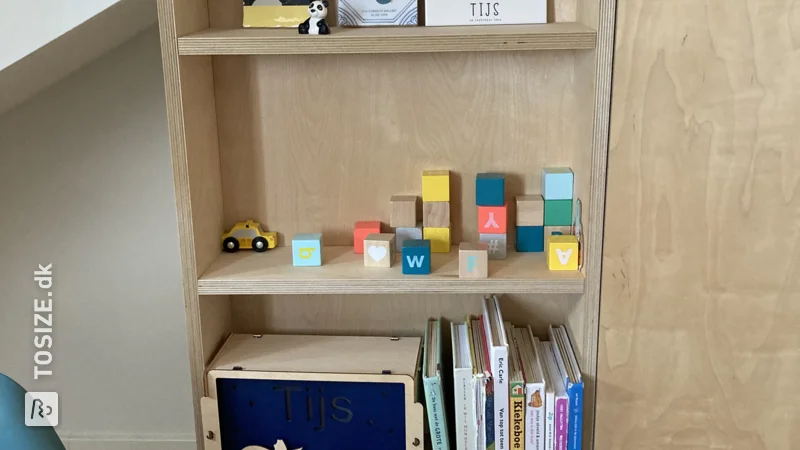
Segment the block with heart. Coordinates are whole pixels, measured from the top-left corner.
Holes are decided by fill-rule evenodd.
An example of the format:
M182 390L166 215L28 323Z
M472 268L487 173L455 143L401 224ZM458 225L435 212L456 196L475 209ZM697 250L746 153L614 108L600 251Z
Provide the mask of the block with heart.
M485 243L474 243L462 242L459 246L459 278L488 278L488 245Z
M450 172L447 170L425 170L422 176L422 202L450 202Z
M364 267L383 267L387 268L392 266L395 256L395 235L388 233L378 233L368 235L364 241Z
M544 226L544 201L542 195L520 195L516 197L516 226Z
M428 240L406 240L403 247L402 262L402 273L406 275L426 275L431 273L431 242Z
M390 217L390 226L395 228L402 227L415 227L417 223L417 196L399 195L390 197L390 206L391 210Z
M544 199L544 226L568 226L572 224L572 212L573 200L550 200Z
M573 234L571 226L544 226L544 236L557 235L569 235Z
M574 235L552 235L546 237L546 242L545 246L546 252L546 258L549 270L554 271L574 271L578 270L578 241Z
M481 206L503 206L505 203L505 175L497 173L479 173L476 177L476 205Z
M298 267L307 266L322 266L322 246L321 241L322 237L322 233L302 233L300 234L295 234L292 239L292 245L293 265Z
M506 259L507 253L507 234L487 234L481 233L479 236L479 241L487 244L488 252L488 260L502 260Z
M478 206L478 233L499 234L503 234L507 233L507 205L500 206Z
M450 202L423 202L423 226L427 228L429 227L434 228L450 228Z
M422 223L418 221L417 226L413 227L399 227L395 229L395 236L396 234L395 243L396 251L401 253L403 245L405 241L410 239L421 240L423 239L423 230Z
M431 241L431 251L435 253L449 253L451 241L450 236L450 228L445 228L423 227L423 239Z
M364 240L368 235L381 233L381 222L377 221L360 221L355 223L354 232L354 252L361 255L364 251Z
M518 226L516 229L516 241L515 248L517 252L544 252L544 226Z
M542 178L542 195L545 200L573 200L574 175L571 169L566 167L553 167L543 169Z

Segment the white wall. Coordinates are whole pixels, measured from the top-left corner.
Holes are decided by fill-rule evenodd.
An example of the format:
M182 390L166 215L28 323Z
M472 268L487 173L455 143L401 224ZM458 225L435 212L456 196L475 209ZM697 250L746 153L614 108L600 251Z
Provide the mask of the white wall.
M153 27L124 45L0 117L0 337L0 370L34 391L57 390L61 396L60 434L70 439L70 450L159 449L194 448L193 418L174 198L157 28ZM33 381L33 300L40 293L31 275L38 265L52 263L54 271L54 374L49 381ZM126 441L154 440L153 445L132 447Z
M80 0L76 1L54 0L0 0L0 43L0 70L6 67L70 30L119 1L120 0Z

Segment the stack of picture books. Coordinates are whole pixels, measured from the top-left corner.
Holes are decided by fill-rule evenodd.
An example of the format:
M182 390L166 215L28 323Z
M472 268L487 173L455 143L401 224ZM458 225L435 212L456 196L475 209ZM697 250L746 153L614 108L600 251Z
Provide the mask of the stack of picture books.
M458 450L580 450L582 445L583 382L575 354L564 326L549 326L547 341L542 341L533 335L530 326L515 325L503 319L496 296L484 298L481 316L467 317L465 322L450 324L452 351L452 393L445 392L449 374L443 372L441 319L430 319L426 329L423 374L428 422L433 450L447 450L451 447ZM454 423L454 433L448 434L448 423L451 419ZM453 418L446 416L449 411L453 412Z

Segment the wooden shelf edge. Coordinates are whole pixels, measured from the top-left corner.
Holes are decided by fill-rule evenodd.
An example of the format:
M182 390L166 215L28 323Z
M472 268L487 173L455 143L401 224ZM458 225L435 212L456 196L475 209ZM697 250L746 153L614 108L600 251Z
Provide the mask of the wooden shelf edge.
M582 24L570 22L529 25L502 25L446 27L334 28L330 36L301 36L293 29L208 29L178 38L179 55L242 55L406 53L555 50L595 49L597 36L596 30ZM314 45L308 45L309 40L314 40Z
M458 277L458 254L456 246L450 253L432 254L433 274L420 276L402 274L398 259L392 268L364 268L363 256L354 254L351 247L327 247L323 249L324 265L320 267L293 267L291 263L291 249L283 247L261 254L242 252L235 254L221 254L198 281L198 294L203 295L329 294L377 294L430 293L475 294L501 293L536 294L583 294L585 278L580 272L551 272L546 269L543 254L509 252L509 259L501 261L490 261L490 277L485 279L462 279Z

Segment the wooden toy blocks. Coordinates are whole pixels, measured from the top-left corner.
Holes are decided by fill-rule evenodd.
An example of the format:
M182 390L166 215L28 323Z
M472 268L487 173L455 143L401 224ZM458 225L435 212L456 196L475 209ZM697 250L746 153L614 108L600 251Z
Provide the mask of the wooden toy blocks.
M545 246L546 250L546 258L549 270L554 271L574 271L578 270L578 243L577 238L573 235L552 235L546 237L546 242Z
M507 205L500 206L478 206L478 233L499 234L507 233Z
M423 240L423 230L422 223L419 221L415 227L397 227L395 230L395 237L396 251L400 252L402 251L403 243L407 240L411 239L418 240Z
M395 235L388 233L380 233L376 234L371 234L366 237L364 241L364 267L382 267L387 268L391 267L394 261L396 252L395 245Z
M566 167L543 168L542 179L542 195L545 200L573 200L574 175L571 169Z
M540 195L520 195L516 197L516 226L544 226L544 198Z
M488 278L488 245L485 243L472 243L462 242L459 246L459 278Z
M322 266L322 246L321 241L322 237L322 233L302 233L293 235L292 244L293 265L298 267L311 266Z
M503 206L505 203L505 175L496 173L479 173L476 177L476 205L481 206Z
M403 247L402 262L402 273L405 275L427 275L431 273L431 242L427 240L406 240Z
M426 228L430 227L433 228L450 228L450 202L423 202L423 226Z
M515 248L517 252L544 252L544 231L545 227L541 226L518 226L516 229L516 241Z
M398 195L390 197L390 206L391 210L390 217L390 226L395 228L400 227L415 227L417 223L417 196Z
M423 238L430 241L431 243L430 247L432 252L437 253L449 253L451 241L450 238L450 228L435 228L429 227L427 228L423 228Z
M507 253L507 234L480 234L479 237L480 242L487 244L488 252L488 259L493 260L501 260L506 259Z
M355 223L354 232L354 252L361 255L364 251L364 239L370 234L376 234L381 233L381 222L377 221L360 221Z
M572 209L573 203L571 199L567 200L549 200L545 199L544 216L544 226L567 226L572 224Z
M422 198L423 202L450 202L450 174L449 170L425 170L422 176Z
M570 226L544 226L544 236L557 235L569 235L573 234L572 227Z

